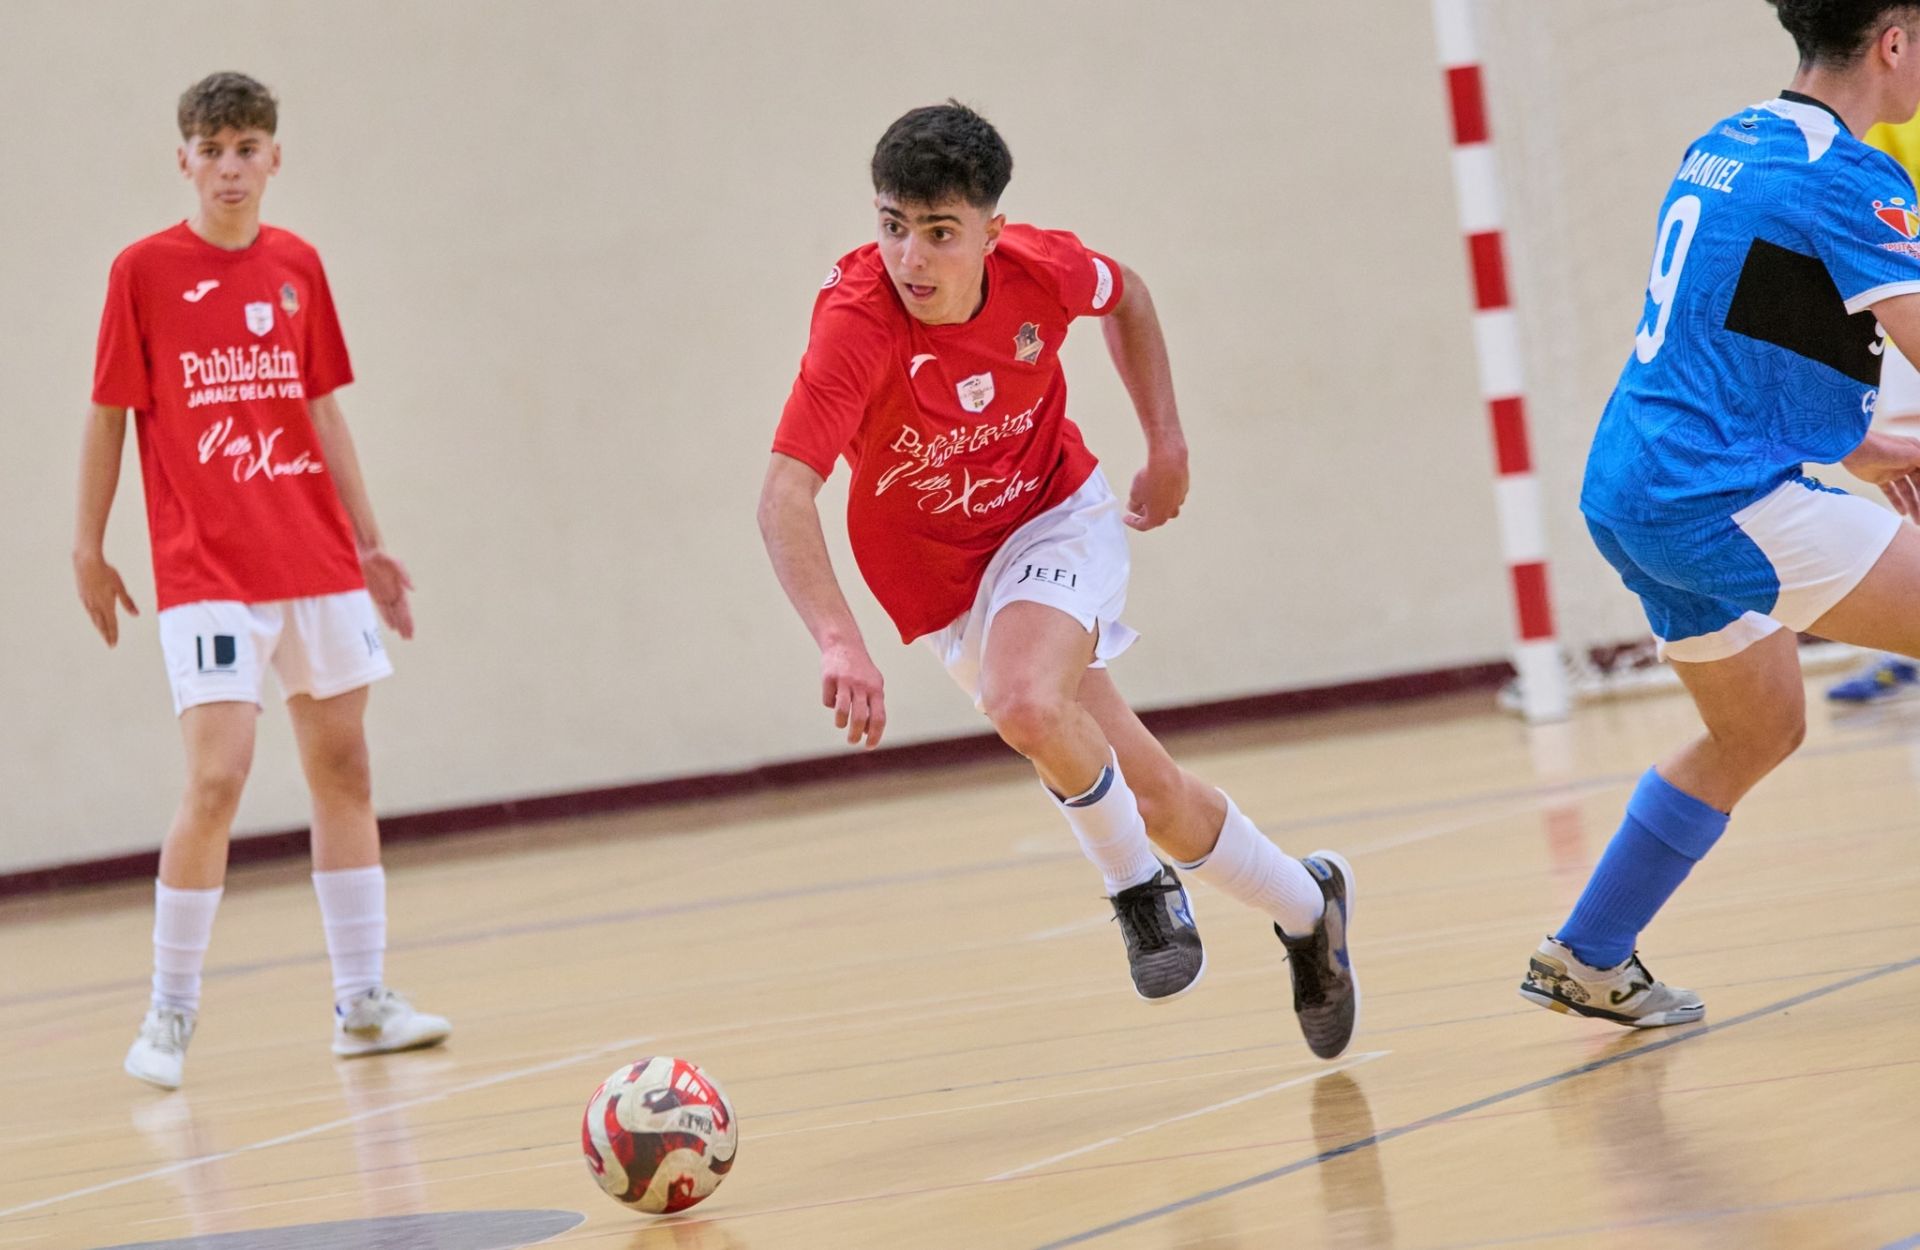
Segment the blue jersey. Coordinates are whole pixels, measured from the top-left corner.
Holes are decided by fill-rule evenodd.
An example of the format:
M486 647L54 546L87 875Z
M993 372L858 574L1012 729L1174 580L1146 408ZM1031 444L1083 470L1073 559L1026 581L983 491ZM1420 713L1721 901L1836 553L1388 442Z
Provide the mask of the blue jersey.
M1805 462L1832 463L1852 452L1866 436L1878 384L1882 334L1870 306L1893 296L1920 291L1920 222L1912 179L1893 158L1851 136L1832 111L1805 96L1790 92L1719 123L1690 147L1661 208L1654 260L1634 350L1604 411L1588 460L1580 505L1588 516L1613 524L1638 525L1731 515L1797 475Z

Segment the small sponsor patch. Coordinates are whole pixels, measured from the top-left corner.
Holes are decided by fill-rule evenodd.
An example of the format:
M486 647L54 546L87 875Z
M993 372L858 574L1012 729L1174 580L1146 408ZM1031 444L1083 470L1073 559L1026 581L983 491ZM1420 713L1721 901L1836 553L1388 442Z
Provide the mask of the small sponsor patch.
M1895 197L1885 202L1878 200L1873 201L1874 215L1890 228L1910 240L1920 234L1920 217L1903 198Z
M284 283L279 292L280 307L287 315L291 316L298 313L300 306L299 296L295 287L290 283Z
M821 285L821 289L829 289L838 285L842 277L841 268L836 264L831 269Z
M956 384L957 397L963 409L971 413L980 413L992 402L995 391L994 381L990 372L965 378Z
M1022 363L1031 364L1036 362L1044 348L1044 341L1040 338L1037 323L1027 322L1022 324L1014 337L1016 360Z
M1096 311L1104 307L1112 295L1113 283L1113 275L1108 265L1096 255L1092 260L1096 276L1096 286L1091 306Z
M271 303L262 301L247 303L244 308L246 327L257 336L264 336L272 331L274 324L274 309Z
M1920 242L1912 241L1887 242L1881 245L1882 249L1920 259Z

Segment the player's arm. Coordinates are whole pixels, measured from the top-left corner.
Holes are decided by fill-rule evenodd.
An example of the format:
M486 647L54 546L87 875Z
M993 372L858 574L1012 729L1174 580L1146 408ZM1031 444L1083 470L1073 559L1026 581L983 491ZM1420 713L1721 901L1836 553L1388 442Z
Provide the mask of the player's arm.
M109 647L117 645L118 632L117 607L124 607L130 615L138 615L138 609L126 589L119 573L104 557L105 531L117 488L126 428L126 408L95 403L86 425L82 445L73 558L77 589L84 608Z
M408 573L400 561L385 550L350 431L334 394L330 393L310 401L309 410L323 458L351 524L370 595L386 624L404 639L413 637L414 623L408 595L413 587Z
M847 731L847 742L873 748L880 741L886 721L882 676L866 649L862 635L834 573L815 502L825 479L816 470L795 458L777 452L772 455L758 505L758 523L768 555L785 593L821 651L822 704L834 710L836 726Z
M1862 443L1840 463L1853 475L1880 488L1897 511L1910 520L1920 522L1920 440L1905 434L1870 429ZM1872 312L1895 346L1910 359L1920 359L1920 292L1897 295L1872 305Z
M1187 446L1176 406L1170 364L1163 334L1149 291L1137 273L1121 265L1122 295L1114 310L1102 320L1107 348L1135 409L1147 446L1147 465L1133 478L1125 522L1136 530L1150 530L1177 516L1187 494L1189 482Z

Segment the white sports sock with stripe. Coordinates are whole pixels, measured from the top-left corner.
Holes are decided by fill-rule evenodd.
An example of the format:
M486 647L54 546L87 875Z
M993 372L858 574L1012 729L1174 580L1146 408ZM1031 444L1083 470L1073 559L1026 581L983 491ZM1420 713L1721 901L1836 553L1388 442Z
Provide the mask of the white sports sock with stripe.
M1177 864L1179 868L1234 899L1271 917L1289 937L1301 937L1311 934L1324 911L1325 899L1317 879L1296 859L1284 853L1239 810L1231 798L1223 793L1228 809L1214 850L1198 862Z
M1148 837L1135 795L1126 782L1115 756L1087 790L1076 796L1064 797L1047 791L1055 799L1086 856L1100 870L1109 897L1154 878L1161 868Z

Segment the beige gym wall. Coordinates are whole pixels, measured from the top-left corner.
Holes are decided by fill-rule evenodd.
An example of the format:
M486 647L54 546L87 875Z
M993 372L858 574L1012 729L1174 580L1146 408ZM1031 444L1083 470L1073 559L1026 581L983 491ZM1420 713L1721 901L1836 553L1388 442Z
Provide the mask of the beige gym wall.
M390 814L738 767L841 750L819 705L816 656L767 569L752 517L769 438L802 348L819 277L872 230L864 166L878 132L905 108L957 95L999 124L1017 157L1009 214L1073 230L1144 274L1164 319L1193 453L1193 496L1177 523L1136 540L1131 619L1146 635L1118 675L1139 704L1167 705L1479 662L1504 653L1509 620L1449 172L1449 132L1426 4L988 0L947 8L880 3L240 2L7 0L0 56L0 247L0 408L13 430L1 511L0 872L155 847L177 796L180 759L155 638L140 488L130 446L108 549L146 612L108 653L76 606L68 567L74 469L104 275L119 248L191 211L174 163L173 99L214 68L252 71L282 96L285 161L266 215L313 240L327 260L360 380L342 394L391 546L414 570L420 630L372 704L377 800ZM1759 0L1615 0L1579 7L1501 0L1486 9L1495 110L1520 221L1514 250L1563 603L1619 634L1642 628L1632 605L1587 552L1570 499L1585 441L1637 317L1654 209L1681 147L1702 125L1784 82L1792 52ZM894 742L984 729L927 653L899 646L835 540L836 558L888 681ZM1076 417L1122 492L1141 459L1140 440L1094 325L1082 324L1067 351ZM306 809L283 712L270 704L241 831L298 826ZM833 533L842 495L832 486L822 505Z

